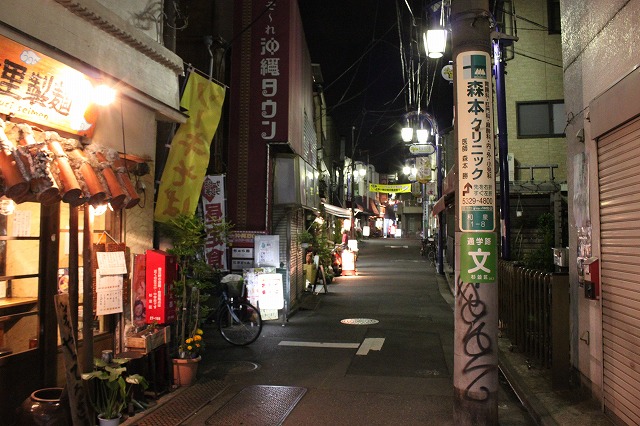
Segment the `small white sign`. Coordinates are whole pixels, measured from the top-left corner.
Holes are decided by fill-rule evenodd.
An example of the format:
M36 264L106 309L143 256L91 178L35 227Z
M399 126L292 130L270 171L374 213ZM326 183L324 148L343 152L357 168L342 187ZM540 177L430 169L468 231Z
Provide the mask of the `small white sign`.
M261 310L276 309L282 309L284 306L282 275L278 273L276 274L262 274L258 276L259 306Z
M235 247L233 248L232 249L232 258L235 259L253 259L254 255L254 249L252 248L239 248Z
M96 270L96 315L105 315L123 312L123 275L102 275L100 270Z
M127 270L125 256L123 251L117 251L115 252L97 252L96 255L97 259L98 267L103 275L116 275L127 274Z
M242 271L243 269L252 268L253 266L253 260L251 259L232 259L231 266L232 271Z

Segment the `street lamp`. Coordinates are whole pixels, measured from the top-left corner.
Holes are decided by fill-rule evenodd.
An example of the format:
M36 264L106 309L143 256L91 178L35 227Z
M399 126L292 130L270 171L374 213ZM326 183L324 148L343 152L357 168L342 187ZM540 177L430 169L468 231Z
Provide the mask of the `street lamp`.
M417 110L419 111L410 111L405 114L405 125L401 130L401 138L406 143L414 142L414 134L416 139L419 144L427 144L429 139L429 135L437 133L437 123L432 115L426 112Z
M426 53L429 58L442 58L446 48L447 31L445 28L445 14L443 6L442 4L438 23L423 33L423 40Z
M446 45L447 31L441 27L436 28L427 30L423 35L423 40L426 52L429 58L438 58L442 57L446 49Z

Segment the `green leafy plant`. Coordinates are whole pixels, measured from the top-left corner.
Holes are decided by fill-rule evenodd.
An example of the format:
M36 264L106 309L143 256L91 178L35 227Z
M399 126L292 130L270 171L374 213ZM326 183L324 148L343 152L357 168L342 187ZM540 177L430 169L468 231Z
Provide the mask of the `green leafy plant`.
M89 391L91 405L100 416L105 419L113 419L118 418L131 399L131 393L134 385L140 385L144 391L148 387L148 383L144 377L138 374L126 375L126 367L121 366L129 360L114 358L111 363L107 363L99 359L94 359L94 371L88 373L82 374L82 379L94 385Z
M176 337L174 341L179 343L175 356L179 358L194 358L198 357L193 352L184 350L187 339L193 339L201 328L203 321L210 314L210 309L206 303L216 286L220 285L221 271L215 269L206 262L204 255L205 239L209 236L218 241L226 241L232 226L223 220L214 219L206 223L200 216L180 214L162 227L162 231L170 240L172 247L166 251L176 256L178 267L178 278L174 283L173 289L176 296L177 321L176 326Z
M309 235L304 237L309 239L309 243L312 248L313 254L319 256L319 264L322 265L325 272L325 277L329 283L333 278L333 270L331 266L332 262L332 250L336 244L328 237L330 232L326 221L322 224L316 223L312 224L308 231L304 231Z
M297 234L297 239L298 243L302 244L306 244L313 245L315 238L313 234L308 231L303 231Z
M523 261L525 265L529 268L541 270L547 272L553 272L554 268L552 247L554 247L554 225L555 227L554 216L550 213L544 213L538 217L536 234L541 243L536 249L529 253L525 254Z

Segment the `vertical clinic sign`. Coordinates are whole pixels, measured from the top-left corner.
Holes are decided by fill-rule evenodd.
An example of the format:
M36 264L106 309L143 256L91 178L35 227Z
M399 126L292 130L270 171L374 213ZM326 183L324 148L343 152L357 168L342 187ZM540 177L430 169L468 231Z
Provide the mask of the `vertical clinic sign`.
M457 87L458 117L458 142L459 194L458 213L459 227L461 232L460 273L462 282L493 283L497 278L497 239L495 231L495 186L494 154L495 150L492 127L492 97L491 60L488 52L476 51L466 51L456 57Z
M256 52L251 56L251 98L256 100L251 102L251 117L255 117L258 124L251 126L252 140L260 139L267 143L287 140L288 131L289 65L289 48L290 26L289 22L290 8L289 1L271 0L253 1L253 18L258 19L252 27L252 52Z
M94 83L84 74L53 59L0 35L0 113L9 115L71 133L90 137L95 127L97 111L93 103Z

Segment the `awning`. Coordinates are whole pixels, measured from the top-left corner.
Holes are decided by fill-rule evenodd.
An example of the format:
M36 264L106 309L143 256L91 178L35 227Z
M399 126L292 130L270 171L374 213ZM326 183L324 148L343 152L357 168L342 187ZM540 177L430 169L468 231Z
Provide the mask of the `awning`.
M322 203L325 209L326 213L337 217L348 218L352 217L351 216L351 210L326 203Z
M444 210L445 210L446 206L445 200L445 196L444 196L437 200L437 201L434 205L432 211L432 215L435 216L437 215Z
M451 194L455 194L457 179L456 181L455 163L447 174L443 182L443 195L436 202L433 207L432 211L432 215L435 216L437 215L445 209L447 205L447 197L451 198Z

